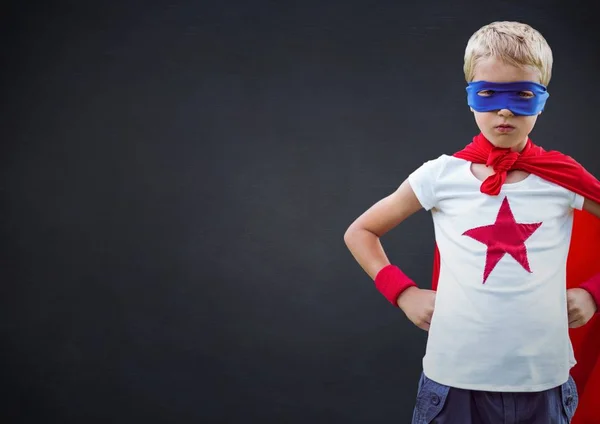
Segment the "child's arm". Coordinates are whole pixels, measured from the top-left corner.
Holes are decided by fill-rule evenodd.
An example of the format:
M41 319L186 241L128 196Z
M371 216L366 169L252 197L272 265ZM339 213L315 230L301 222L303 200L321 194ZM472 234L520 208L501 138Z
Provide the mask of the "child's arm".
M352 223L344 234L344 240L351 253L366 273L374 280L379 271L390 264L379 239L385 234L422 208L415 194L407 180L405 180L395 192L379 201L372 206ZM428 290L423 290L413 286L402 292L395 302L413 323L424 330L428 330L433 312L435 297L435 292Z
M596 311L598 311L598 306L600 306L600 275L597 275L580 286L589 292L593 299L595 303ZM584 199L583 210L595 216L600 219L600 204L588 199Z
M383 249L379 239L422 207L406 179L395 192L377 202L351 224L344 235L344 241L354 257L366 273L374 280L379 271L390 263Z
M600 218L600 204L586 198L584 201L583 206L583 210L584 210L592 214L598 218Z
M577 288L567 290L567 297L569 313L569 324L571 328L577 328L587 323L595 313L600 312L598 308L600 304L600 274L594 276L590 279L582 284ZM586 199L585 198L582 209L600 219L600 205L592 200Z

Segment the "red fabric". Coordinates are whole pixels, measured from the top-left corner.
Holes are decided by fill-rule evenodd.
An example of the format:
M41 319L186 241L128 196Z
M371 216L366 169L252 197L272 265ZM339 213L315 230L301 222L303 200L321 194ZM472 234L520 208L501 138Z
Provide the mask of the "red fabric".
M397 266L391 264L382 268L377 274L375 278L375 284L377 288L392 305L398 307L397 300L401 293L409 287L417 285L414 282L400 270Z
M592 296L598 308L596 313L600 313L600 274L596 274L595 276L580 285L579 287L583 288L589 292Z
M572 424L598 424L600 415L600 362L600 320L598 312L585 326L569 330L576 358L578 362L571 372L579 391L579 405ZM598 259L600 240L600 220L588 213L576 211L573 227L573 232L567 264L567 288L581 287L582 283L598 281L595 277L600 271L600 263Z
M487 245L486 261L483 278L483 284L485 282L492 271L504 255L508 253L527 271L531 272L526 249L525 242L541 225L542 223L521 224L516 222L507 198L505 198L502 203L494 225L486 225L467 230L462 234Z
M480 133L462 150L453 155L470 162L492 166L495 172L482 183L480 192L491 195L498 195L509 171L517 169L530 173L575 192L590 200L600 203L600 182L572 158L557 151L546 151L529 140L521 153L495 147ZM600 320L597 313L585 326L569 331L575 354L578 363L571 371L579 392L579 405L572 424L598 424L600 420L600 345ZM597 253L600 249L600 220L587 212L575 210L572 238L567 263L567 288L583 287L590 292L598 305L598 295L600 291L600 264ZM437 245L435 249L432 287L436 291L439 276L441 259Z
M482 185L481 190L485 194L497 195L506 178L507 171L518 169L537 175L548 181L559 185L590 199L600 203L600 182L572 158L557 151L547 151L535 145L529 138L525 147L521 153L512 152L508 149L501 149L495 147L480 133L473 141L462 150L454 154L454 156L471 162L486 164L494 168L496 173L487 178Z

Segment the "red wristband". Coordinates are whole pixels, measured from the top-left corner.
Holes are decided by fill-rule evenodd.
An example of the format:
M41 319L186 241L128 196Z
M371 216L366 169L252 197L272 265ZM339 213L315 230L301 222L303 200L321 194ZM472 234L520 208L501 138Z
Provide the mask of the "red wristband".
M580 285L579 287L589 292L596 304L597 308L596 313L600 313L600 274L597 274L591 278Z
M403 291L412 286L416 286L417 285L396 266L390 264L381 269L377 274L375 278L375 284L377 288L392 305L398 307L397 300Z

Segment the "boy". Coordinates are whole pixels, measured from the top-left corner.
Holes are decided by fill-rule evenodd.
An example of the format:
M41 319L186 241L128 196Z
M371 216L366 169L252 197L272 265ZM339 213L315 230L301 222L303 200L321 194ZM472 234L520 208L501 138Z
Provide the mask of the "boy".
M600 267L592 270L593 262L581 263L581 259L590 257L582 243L600 234L600 183L572 159L558 152L545 152L528 138L545 104L552 65L552 51L540 33L529 26L518 22L495 22L478 29L466 46L464 67L468 102L480 132L463 150L428 161L408 176L396 192L376 203L350 226L343 238L356 260L375 282L376 287L416 325L429 332L412 423L462 424L477 423L599 423L597 400L589 399L598 395L600 330L595 316L600 302ZM433 290L421 289L387 259L379 238L422 208L432 212L436 241ZM580 370L577 380L569 374L576 363ZM589 328L586 333L576 333L578 327ZM579 416L572 421L576 408Z

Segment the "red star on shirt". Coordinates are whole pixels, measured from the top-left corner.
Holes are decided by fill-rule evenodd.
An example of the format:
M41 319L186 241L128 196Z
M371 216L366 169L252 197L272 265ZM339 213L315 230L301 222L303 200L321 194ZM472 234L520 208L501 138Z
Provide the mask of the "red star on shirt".
M531 273L527 255L527 250L524 243L543 223L521 224L516 222L506 196L501 205L498 215L494 224L471 229L462 234L487 245L486 261L483 281L484 285L488 277L497 264L506 253L510 254L524 269Z

